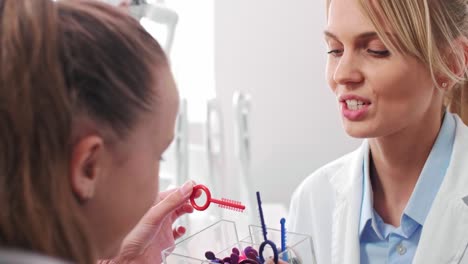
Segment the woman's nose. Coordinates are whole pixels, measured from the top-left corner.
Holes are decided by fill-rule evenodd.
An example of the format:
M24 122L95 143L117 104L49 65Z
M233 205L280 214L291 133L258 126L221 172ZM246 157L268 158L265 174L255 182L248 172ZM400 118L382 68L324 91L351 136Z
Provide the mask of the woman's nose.
M351 54L346 54L346 53L341 56L339 61L336 67L333 75L333 79L337 84L341 85L345 85L349 84L362 82L363 78L363 75L360 69L358 59Z

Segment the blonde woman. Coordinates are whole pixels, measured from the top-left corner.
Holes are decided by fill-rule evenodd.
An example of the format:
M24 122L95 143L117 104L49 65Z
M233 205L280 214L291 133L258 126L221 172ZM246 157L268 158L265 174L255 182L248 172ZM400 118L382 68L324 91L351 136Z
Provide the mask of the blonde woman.
M160 46L141 26L137 21L118 9L94 0L64 1L40 0L0 0L0 250L0 263L96 263L97 259L113 259L113 263L161 263L161 250L174 244L174 240L186 231L181 227L173 229L173 223L180 215L194 211L188 202L194 183L188 182L178 189L158 194L158 170L161 157L174 135L174 126L178 105L178 94L164 53Z
M468 44L467 40L468 20L466 0L329 0L327 6L328 15L325 39L328 46L327 80L338 102L344 128L350 136L365 139L359 149L317 170L298 187L292 199L289 221L291 231L310 234L313 240L316 257L319 264L368 263L468 263L468 129L458 115L446 111L448 105L455 110L466 110L466 86L461 85L467 77Z

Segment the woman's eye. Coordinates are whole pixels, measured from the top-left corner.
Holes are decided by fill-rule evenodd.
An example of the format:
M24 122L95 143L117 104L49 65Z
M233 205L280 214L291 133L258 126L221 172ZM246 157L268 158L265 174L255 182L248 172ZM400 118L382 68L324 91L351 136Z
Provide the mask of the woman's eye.
M328 54L333 56L338 57L342 55L343 51L338 49L333 49L335 50L331 50L327 52Z
M375 55L379 57L386 57L390 55L390 52L387 50L376 50L368 49L367 52L373 55Z

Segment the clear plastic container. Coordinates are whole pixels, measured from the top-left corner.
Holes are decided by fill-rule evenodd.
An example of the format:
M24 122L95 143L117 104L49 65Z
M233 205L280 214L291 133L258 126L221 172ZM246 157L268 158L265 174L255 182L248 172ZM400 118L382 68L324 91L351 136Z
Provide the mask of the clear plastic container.
M214 253L218 258L223 258L230 255L233 248L237 248L241 251L247 247L250 246L258 251L260 245L263 241L263 235L261 227L253 225L249 225L249 236L242 239L238 238L236 225L233 221L221 220L194 234L179 242L174 246L163 251L163 259L165 264L210 263L205 257L205 252L210 251ZM312 240L310 236L296 233L287 232L286 241L287 239L287 250L279 255L279 259L287 260L286 263L302 264L316 264L315 258L313 252ZM281 246L281 234L280 230L267 228L267 238L275 243L278 248ZM266 247L263 255L265 259L273 255L270 248Z

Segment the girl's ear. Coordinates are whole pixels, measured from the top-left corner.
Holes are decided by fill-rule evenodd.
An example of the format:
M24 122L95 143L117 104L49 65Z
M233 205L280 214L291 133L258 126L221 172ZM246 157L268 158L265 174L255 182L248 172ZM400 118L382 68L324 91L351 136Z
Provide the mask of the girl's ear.
M97 183L102 173L104 165L104 145L103 140L100 136L90 135L92 136L87 136L78 141L73 147L70 165L71 174L71 183L73 192L80 201L84 202L92 198L97 185Z

